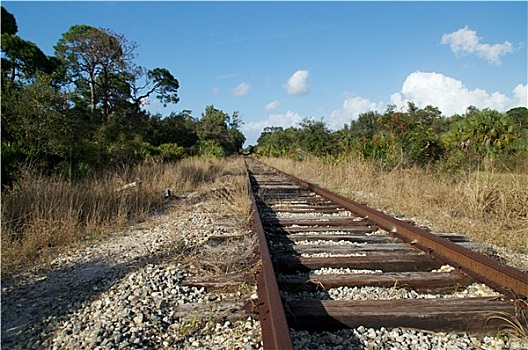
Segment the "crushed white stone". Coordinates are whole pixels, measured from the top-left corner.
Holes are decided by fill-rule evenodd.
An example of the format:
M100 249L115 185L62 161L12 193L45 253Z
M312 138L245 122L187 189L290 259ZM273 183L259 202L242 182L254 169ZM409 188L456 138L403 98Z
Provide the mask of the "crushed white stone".
M108 239L90 244L60 255L52 262L50 269L43 271L32 271L11 281L2 281L2 349L172 349L262 349L259 321L251 318L231 323L215 316L214 305L219 301L240 301L242 295L230 293L211 294L202 289L183 286L182 281L193 272L178 264L178 256L204 245L209 237L224 234L224 230L216 225L210 213L199 205L190 206L176 214L156 217L140 228L132 227L124 232L111 235ZM181 320L178 315L179 308L186 304L211 304L211 312L206 319Z

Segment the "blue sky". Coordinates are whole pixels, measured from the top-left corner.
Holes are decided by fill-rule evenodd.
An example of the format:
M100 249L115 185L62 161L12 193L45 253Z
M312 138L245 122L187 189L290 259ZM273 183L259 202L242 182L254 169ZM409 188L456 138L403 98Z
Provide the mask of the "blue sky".
M527 1L501 2L345 2L220 2L102 2L36 2L2 1L2 5L15 16L19 29L18 35L37 44L47 55L54 55L53 46L72 25L82 24L111 29L138 43L136 63L147 68L163 67L168 69L180 82L179 103L164 108L153 100L146 109L167 115L172 111L191 110L193 116L200 117L206 107L211 104L229 114L238 111L244 123L241 129L247 137L246 145L254 143L265 126L296 126L305 118L323 119L333 131L356 118L359 114L373 109L383 113L389 104L405 109L406 101L412 101L419 107L436 106L447 116L464 112L468 105L505 111L516 106L527 106Z

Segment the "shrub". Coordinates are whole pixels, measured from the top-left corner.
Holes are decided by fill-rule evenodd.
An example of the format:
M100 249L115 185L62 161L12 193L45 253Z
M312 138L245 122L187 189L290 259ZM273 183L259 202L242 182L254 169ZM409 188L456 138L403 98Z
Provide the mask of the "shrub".
M163 162L180 160L181 159L185 156L185 152L184 148L174 143L164 143L157 147L155 151L159 152L159 156Z

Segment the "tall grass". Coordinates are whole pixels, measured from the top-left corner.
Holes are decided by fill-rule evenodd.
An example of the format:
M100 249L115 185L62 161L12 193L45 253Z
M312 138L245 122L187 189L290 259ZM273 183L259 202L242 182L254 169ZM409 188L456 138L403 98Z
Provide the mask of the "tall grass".
M321 185L371 206L410 218L416 217L429 222L432 229L438 232L453 231L459 232L476 240L505 247L517 252L528 253L528 174L499 173L491 169L453 175L441 171L420 168L400 169L389 171L380 170L371 163L358 160L346 160L336 164L319 160L315 158L300 162L288 159L267 158L262 160L280 169L295 174L304 179Z
M13 189L2 194L1 206L2 230L2 276L7 276L22 268L35 263L45 261L60 249L84 240L92 239L130 223L144 220L149 212L160 208L167 202L163 195L165 189L170 188L173 194L183 193L193 191L203 184L211 183L217 178L241 169L241 162L224 160L187 159L177 163L167 164L151 163L104 174L77 182L71 182L61 177L37 175L30 171L23 171ZM136 184L123 189L124 185L132 183Z

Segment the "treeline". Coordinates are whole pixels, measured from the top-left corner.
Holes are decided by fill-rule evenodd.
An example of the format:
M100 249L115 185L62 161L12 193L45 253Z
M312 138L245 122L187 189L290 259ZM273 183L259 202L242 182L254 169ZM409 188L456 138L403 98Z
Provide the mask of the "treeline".
M503 113L488 109L482 110L469 106L465 114L444 117L438 108L430 106L421 109L409 102L406 112L398 111L390 105L384 113L372 112L360 114L358 118L337 131L331 132L323 120L306 119L299 126L285 129L278 127L267 127L257 141L257 145L253 151L257 154L266 156L302 158L306 154L336 160L346 157L356 157L373 161L385 168L438 165L446 169L462 169L475 168L482 165L483 160L494 160L511 169L525 166L528 158L528 108L518 107Z
M54 47L54 56L46 56L37 45L18 36L18 28L15 17L2 6L1 21L2 57L1 61L2 165L2 189L13 184L20 169L24 167L46 174L60 173L74 179L106 169L151 159L163 161L178 159L190 155L226 156L240 151L246 138L239 130L241 122L236 111L230 115L211 106L206 107L200 118L194 118L189 110L164 116L147 112L144 108L153 99L164 105L178 103L179 81L165 68L150 69L136 65L134 61L137 44L110 30L83 25L75 25L65 32Z

